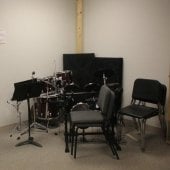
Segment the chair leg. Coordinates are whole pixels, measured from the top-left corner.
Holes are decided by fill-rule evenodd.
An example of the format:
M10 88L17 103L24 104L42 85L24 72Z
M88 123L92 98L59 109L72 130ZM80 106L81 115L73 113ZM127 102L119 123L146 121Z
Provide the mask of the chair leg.
M78 131L78 127L76 127L75 136L75 141L74 154L74 158L76 158L77 147L77 143Z
M141 149L144 153L145 149L145 135L146 123L146 119L138 119L139 126L140 130L141 140Z
M113 139L114 138L110 138L109 141L109 145L114 156L115 154L118 161L119 157L117 152L117 148L116 150L117 146L115 146Z
M117 150L121 150L121 148L119 144L120 140L119 142L120 137L118 137L118 132L119 134L118 130L119 132L119 127L117 127L121 125L113 125L112 123L111 130L111 134L113 138L113 140L112 140L114 144L114 146L115 146ZM115 130L116 128L116 132L115 134Z
M73 155L74 142L75 130L75 126L72 126L72 128L70 128L70 132L71 144L71 155Z
M160 113L159 115L159 119L161 127L163 139L164 138L166 137L166 129L167 131L166 125L165 116L164 115Z
M120 143L122 139L122 136L123 126L125 126L124 122L123 121L123 116L121 115L119 115L117 119L116 132L117 139L118 143ZM114 130L114 129L113 128L113 130Z
M69 134L69 140L68 138L69 142L72 142L72 125L70 123Z
M140 127L139 122L137 122L136 118L133 118L134 125L136 130L139 131L140 131L140 128L139 125Z
M83 132L83 142L85 142L85 130L84 128L82 134Z
M108 143L113 154L114 155L116 155L116 158L119 159L119 157L116 149L115 142L116 142L114 136L111 132L111 130L110 132L108 126L105 130L105 128L102 128L103 132L104 135L106 140Z

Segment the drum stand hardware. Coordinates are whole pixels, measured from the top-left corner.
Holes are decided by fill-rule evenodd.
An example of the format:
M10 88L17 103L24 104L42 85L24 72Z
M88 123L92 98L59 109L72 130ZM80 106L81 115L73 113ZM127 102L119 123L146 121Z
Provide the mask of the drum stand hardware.
M107 76L106 78L105 73L103 73L103 82L105 86L106 84Z
M96 70L95 76L103 79L103 84L108 84L106 82L109 76L110 77L114 75L114 74L113 70L109 69L108 69L104 68L106 69L101 69L97 71Z
M36 110L35 105L36 101L35 103L35 98L33 98L33 102L34 100L33 105L33 121L30 126L30 128L34 128L43 130L47 130L46 131L48 134L48 130L47 127L46 127L43 125L37 122L36 121L36 117L37 113L36 115L37 111L37 108ZM27 129L23 131L20 135L23 135L28 132L29 128L27 128Z
M40 118L38 115L37 119L41 120L46 121L46 126L42 126L40 127L44 127L42 128L48 132L49 124L50 120L54 119L52 118L51 117L51 113L49 111L49 85L51 85L49 82L45 81L42 82L46 83L47 87L46 85L46 90L45 101L46 99L45 104L45 114L43 118L41 115L43 115L42 111L41 113L40 111Z
M45 122L45 125L48 131L50 123L59 123L60 120L62 116L61 112L63 107L63 101L64 100L60 99L60 94L58 93L52 94L51 95L48 87L48 83L47 86L46 93L41 94L39 98L37 100L38 115L37 119L41 121Z
M12 131L14 131L21 132L22 128L22 124L21 115L22 114L19 110L19 108L20 104L22 103L17 101L16 104L10 103L12 102L7 101L7 103L14 107L16 109L17 113L18 121L16 125L13 129ZM13 132L11 132L10 137L12 137ZM19 137L16 139L20 139L20 137Z
M46 130L48 132L47 126L46 128L44 125L43 125L37 122L36 121L36 114L37 116L36 112L37 114L37 109L35 107L35 98L32 100L34 100L33 107L33 122L30 126L32 129L32 127L35 128L43 130Z

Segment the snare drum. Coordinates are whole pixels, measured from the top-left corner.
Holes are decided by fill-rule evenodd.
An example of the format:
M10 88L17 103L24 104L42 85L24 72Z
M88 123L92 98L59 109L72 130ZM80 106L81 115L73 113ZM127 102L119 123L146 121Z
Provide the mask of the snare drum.
M78 102L80 103L78 103L72 107L71 111L84 111L89 110L89 105L86 103ZM84 131L87 127L88 129L88 126L84 126L81 128L79 129L83 129L83 140L85 140L85 131Z
M71 111L82 111L89 110L89 105L86 103L78 102L80 103L78 103L72 107Z

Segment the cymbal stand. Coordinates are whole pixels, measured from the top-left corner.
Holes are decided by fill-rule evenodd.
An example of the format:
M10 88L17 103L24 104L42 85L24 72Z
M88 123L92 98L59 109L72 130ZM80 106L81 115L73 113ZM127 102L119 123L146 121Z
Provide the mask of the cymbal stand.
M57 80L56 82L57 78L56 67L56 60L54 60L54 67L53 80L54 84L55 92L56 94L58 89L57 88Z
M48 133L48 129L43 125L37 122L36 121L36 117L37 109L35 107L35 98L32 99L34 100L33 107L33 122L29 127L29 128L25 128L27 129L25 130L21 133L20 134L21 136L27 133L29 129L30 128L38 128L36 129L46 130Z
M105 86L106 84L107 76L106 78L105 73L103 73L103 81Z
M45 117L47 121L47 125L45 126L47 126L47 130L48 130L49 122L49 115L50 115L48 107L49 97L49 92L48 94L49 88L47 83L47 91L46 98L47 96L46 101L46 105L45 109L46 107L45 112Z
M55 93L57 93L57 88L56 84L57 86L56 79L56 75L54 75L53 80L53 84L55 88Z
M33 122L30 126L31 129L32 127L35 128L45 130L48 132L47 128L43 125L37 122L36 122L37 108L35 106L36 102L34 97L33 100ZM35 73L33 70L32 75L32 79L36 78L34 77Z
M6 102L15 108L17 112L18 122L15 127L14 127L12 131L16 130L17 131L19 132L23 129L21 128L22 126L21 114L22 114L19 110L19 108L20 104L22 103L17 101L16 104L11 103L8 101ZM10 137L12 137L12 133L11 131Z
M57 78L56 68L55 68L54 75L53 75L53 87L54 87L56 95L58 93L58 84L57 84L57 80L59 79ZM55 66L56 67L56 66Z
M46 107L45 112L45 120L47 120L46 129L47 127L47 133L48 131L49 123L52 118L50 118L51 116L51 114L49 110L49 88L47 83L47 87L46 100L46 105L45 109Z
M52 113L49 113L49 109L48 105L49 99L49 91L48 82L47 85L46 90L47 88L46 95L46 99L45 103L46 101L45 106L45 116L44 114L45 117L44 118L40 117L37 118L40 120L42 120L45 121L43 120L47 121L46 127L44 126L47 132L48 132L48 128L50 119L50 114ZM42 114L41 112L40 115Z

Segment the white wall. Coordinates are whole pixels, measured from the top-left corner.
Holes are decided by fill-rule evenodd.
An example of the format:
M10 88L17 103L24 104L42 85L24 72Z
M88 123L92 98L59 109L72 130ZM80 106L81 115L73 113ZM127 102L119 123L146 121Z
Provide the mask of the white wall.
M170 0L99 0L84 0L85 4L84 35L85 39L84 46L84 51L89 52L94 52L99 57L124 57L123 85L124 90L123 95L124 100L122 105L126 105L130 103L132 88L133 83L135 79L139 77L156 79L168 85L168 78L170 67ZM149 123L153 125L157 126L159 125L157 119L152 119Z
M84 52L95 52L96 56L101 57L123 57L124 61L123 86L124 90L123 95L124 98L123 105L129 104L134 79L138 77L152 78L157 79L168 86L168 79L170 60L170 0L84 0L85 9L84 14L84 36L85 40L84 45ZM52 75L56 64L56 70L59 71L62 69L62 54L67 53L74 52L75 48L75 0L0 0L0 39L1 33L5 34L4 38L5 44L0 44L0 76L1 80L0 87L0 126L8 125L17 121L16 111L13 107L6 103L12 96L14 90L13 83L29 79L33 70L38 77L42 77ZM21 105L22 116L27 119L27 108L24 101ZM154 119L149 123L157 126L158 122Z
M14 91L13 84L15 82L23 81L31 78L32 71L35 71L37 77L43 77L52 75L54 71L56 63L56 71L62 71L62 54L65 53L74 52L75 48L75 0L0 0L0 38L2 38L2 33L5 43L6 44L0 44L0 91L0 126L8 125L17 121L17 116L16 111L11 105L7 104L7 100L10 100ZM26 102L23 102L20 107L22 114L22 118L25 119L27 118L27 108Z

